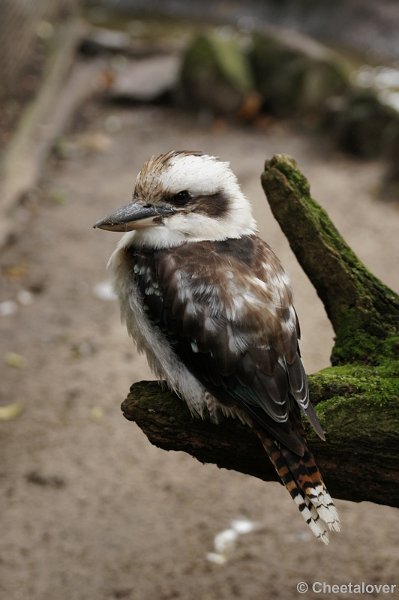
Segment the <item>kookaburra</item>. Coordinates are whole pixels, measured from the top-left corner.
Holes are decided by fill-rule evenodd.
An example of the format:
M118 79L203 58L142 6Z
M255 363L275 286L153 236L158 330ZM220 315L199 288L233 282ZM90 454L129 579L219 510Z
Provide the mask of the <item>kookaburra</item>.
M298 346L300 331L288 276L270 247L259 238L251 207L228 164L214 157L197 152L172 151L146 161L137 177L132 202L96 223L95 227L124 233L109 261L116 292L120 300L122 317L139 350L145 352L150 366L187 404L193 416L208 417L216 422L223 416L237 417L255 430L276 470L315 536L328 544L328 530L340 531L338 514L306 442L300 412L304 411L321 439L324 434L309 399L307 381Z

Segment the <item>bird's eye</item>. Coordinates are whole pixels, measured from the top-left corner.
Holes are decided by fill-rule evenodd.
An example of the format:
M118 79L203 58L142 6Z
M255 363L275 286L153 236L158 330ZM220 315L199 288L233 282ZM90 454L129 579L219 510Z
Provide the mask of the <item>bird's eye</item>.
M190 193L188 191L184 190L174 195L171 200L173 204L177 205L178 206L182 206L186 204L191 198L192 197Z

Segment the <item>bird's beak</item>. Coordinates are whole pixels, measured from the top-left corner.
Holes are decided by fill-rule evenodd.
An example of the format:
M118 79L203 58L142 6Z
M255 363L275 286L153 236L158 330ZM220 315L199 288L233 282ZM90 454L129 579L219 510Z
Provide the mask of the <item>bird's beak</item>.
M93 227L111 231L124 232L130 231L141 228L148 227L161 222L163 217L169 216L173 215L176 211L173 207L166 204L156 204L146 203L140 200L138 200L118 209L106 217L95 223Z

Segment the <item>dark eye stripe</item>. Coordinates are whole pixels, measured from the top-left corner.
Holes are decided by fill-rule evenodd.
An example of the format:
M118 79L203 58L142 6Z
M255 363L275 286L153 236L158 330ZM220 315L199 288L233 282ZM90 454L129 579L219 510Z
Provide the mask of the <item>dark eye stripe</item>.
M197 212L200 212L212 218L223 218L226 214L228 210L228 199L221 191L211 195L205 196L198 198L198 205Z
M184 190L180 192L171 197L170 201L173 205L178 206L183 206L189 202L192 198L191 194L188 191Z
M183 207L189 205L191 211L202 214L212 218L222 218L226 215L228 208L228 198L221 192L217 192L214 194L203 196L199 195L194 197L187 191L185 190L164 199L171 205L177 207Z

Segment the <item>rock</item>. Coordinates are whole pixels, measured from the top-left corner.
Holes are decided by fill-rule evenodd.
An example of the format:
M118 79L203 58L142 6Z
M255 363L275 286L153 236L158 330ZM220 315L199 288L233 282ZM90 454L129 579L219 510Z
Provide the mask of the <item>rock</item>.
M387 145L386 158L387 165L381 188L381 196L383 200L394 201L399 202L399 118L397 118L394 123L392 123L389 129Z
M357 156L367 158L376 157L387 153L388 148L391 144L393 126L397 128L399 121L399 114L393 107L386 104L380 99L377 92L372 89L353 88L347 96L333 101L329 103L324 124L341 149Z
M86 34L81 41L80 48L81 52L90 56L107 53L129 54L131 49L131 40L129 34L122 31L96 27L91 27L86 32Z
M147 39L142 35L137 35L137 32L124 31L102 27L96 27L92 26L85 29L80 44L79 49L82 54L91 57L107 55L125 56L133 58L141 58L166 53L177 44L167 44L165 40L155 39ZM139 30L141 28L139 23Z
M250 58L257 87L264 100L264 106L267 111L279 116L289 116L307 113L311 114L322 112L326 100L332 96L343 93L349 86L349 78L347 66L335 53L313 40L294 32L281 29L277 32L271 31L254 35Z
M180 57L173 55L166 55L134 60L129 60L121 70L116 72L113 82L111 84L109 92L109 98L113 100L137 102L153 102L163 97L175 89L177 84L180 65Z
M251 115L257 112L260 104L255 88L250 66L245 52L237 35L218 32L203 33L194 38L184 54L181 72L180 85L185 103L197 109L207 109L215 115L236 115L244 106L252 105ZM244 118L248 118L247 112Z

